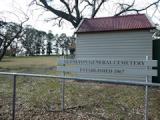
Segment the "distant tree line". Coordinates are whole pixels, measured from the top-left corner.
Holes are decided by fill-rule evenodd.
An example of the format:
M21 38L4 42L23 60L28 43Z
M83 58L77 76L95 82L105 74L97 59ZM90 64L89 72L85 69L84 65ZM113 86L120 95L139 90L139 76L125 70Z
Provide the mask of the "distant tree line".
M21 27L23 26L12 22L8 22L0 21L0 62L5 55L13 56L20 55L26 56L45 55L53 55L51 54L60 55L64 55L72 54L74 53L70 52L70 48L72 49L73 42L75 45L75 37L73 36L68 36L64 33L60 34L61 35L55 34L53 34L50 30L47 34L47 32L38 30L28 25L24 27Z

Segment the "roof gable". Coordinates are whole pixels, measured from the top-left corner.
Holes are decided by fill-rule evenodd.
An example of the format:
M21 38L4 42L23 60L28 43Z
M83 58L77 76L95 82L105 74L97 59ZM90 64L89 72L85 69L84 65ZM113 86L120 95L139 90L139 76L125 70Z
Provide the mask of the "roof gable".
M133 30L150 29L154 29L155 27L150 21L145 14L138 14L134 15L118 16L110 17L96 18L88 19L84 19L82 23L79 26L76 32L76 33L80 33L97 32L102 32L119 31Z

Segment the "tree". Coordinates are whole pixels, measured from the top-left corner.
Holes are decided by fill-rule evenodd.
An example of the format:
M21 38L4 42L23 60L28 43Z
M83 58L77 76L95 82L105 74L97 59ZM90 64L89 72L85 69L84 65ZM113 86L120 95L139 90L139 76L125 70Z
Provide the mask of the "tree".
M43 49L44 45L44 41L46 37L46 33L42 31L39 31L34 28L31 26L27 26L24 28L23 37L21 39L23 47L26 49L26 55L32 56L34 55L38 55L40 54L42 49Z
M13 41L10 46L9 49L9 50L11 54L10 56L11 56L15 57L16 55L20 50L20 48L18 46L18 41L16 40L17 41Z
M35 44L34 43L35 38L36 30L30 26L28 26L24 28L24 30L23 34L24 34L21 41L22 41L22 44L25 49L26 49L26 53L25 54L30 56L34 55Z
M49 33L47 35L47 53L49 56L52 52L52 41L54 40L54 36L50 30Z
M68 45L70 53L73 57L75 55L76 47L76 43L75 42L76 38L73 36L69 37L70 40L69 45L69 47Z
M56 46L55 50L56 54L58 54L61 48L62 54L63 55L65 55L63 54L68 55L69 53L68 54L69 50L71 55L72 54L73 55L72 53L74 53L75 49L75 39L74 35L70 37L71 36L68 36L64 33L62 33L62 34L58 36L59 35L55 35L55 48ZM70 51L74 51L72 52Z
M31 4L35 4L40 6L51 12L58 17L52 19L50 20L54 20L59 19L59 25L60 25L62 20L65 20L69 22L76 28L79 24L85 15L89 8L90 10L90 17L93 18L94 18L97 13L101 7L107 0L62 0L58 1L52 0L33 0ZM59 9L56 7L56 3L61 5L62 6L61 8L63 9ZM60 3L57 3L58 2Z
M40 55L41 51L43 55L44 51L44 41L46 38L46 34L47 36L46 32L42 31L36 31L36 33L37 33L35 38L36 40L35 41L36 51L36 55Z
M58 42L58 37L59 37L57 33L55 36L55 41L56 41L54 46L56 47L54 48L55 50L56 55L60 54L59 53L59 48L60 48L58 43L57 40Z
M50 55L52 52L52 45L51 41L47 41L47 55Z
M11 45L12 42L22 36L21 35L21 34L23 30L23 27L22 26L24 22L27 22L25 21L20 24L17 24L12 22L8 22L0 21L0 61L1 61L10 45Z
M21 10L16 9L14 12L8 11L1 11L0 14L0 20L1 18L0 23L0 62L6 53L6 52L10 47L10 50L16 52L16 46L17 48L16 44L13 49L13 45L12 47L11 44L14 45L11 43L16 42L17 44L18 38L19 40L22 36L23 30L23 26L29 19L29 17Z
M68 55L69 45L70 41L69 37L66 37L68 36L64 33L61 34L61 35L57 37L55 46L62 49L62 54L63 56L66 52L66 55ZM64 54L64 52L65 52L65 53Z
M46 10L52 12L55 17L48 19L51 20L57 20L59 21L59 25L61 25L62 21L65 20L72 24L74 27L75 28L79 25L82 19L87 17L88 18L92 18L96 17L96 15L100 10L103 6L103 9L108 10L108 8L105 8L106 3L113 2L110 0L58 0L60 1L52 0L33 0L32 3L38 5L42 7ZM122 0L122 2L117 3L117 0L116 2L114 1L116 5L117 6L113 7L112 13L115 13L115 16L132 13L134 12L138 13L143 12L151 8L155 7L155 11L158 11L160 0L154 0L147 5L140 8L138 8L136 4L135 4L137 0L132 0L131 2L126 0L127 1ZM104 12L106 12L105 10Z

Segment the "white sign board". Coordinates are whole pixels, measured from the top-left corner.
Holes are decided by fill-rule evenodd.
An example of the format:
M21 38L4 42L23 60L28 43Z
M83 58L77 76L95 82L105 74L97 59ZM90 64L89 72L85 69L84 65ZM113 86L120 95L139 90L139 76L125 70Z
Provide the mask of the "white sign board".
M99 74L97 73L104 74L108 74L123 75L129 75L144 76L157 76L157 70L153 70L137 69L133 69L117 68L94 68L75 66L77 67L67 67L59 66L58 65L57 70L66 72L81 73L88 73Z
M148 61L144 60L115 60L111 59L105 60L107 59L100 59L102 60L98 59L60 59L59 62L59 64L75 65L97 65L101 66L99 65L108 66L120 66L135 67L149 66L154 67L152 66L157 66L157 60L146 60Z
M62 65L57 67L58 72L59 71L75 73L84 73L88 74L93 75L101 74L109 76L110 75L121 75L125 76L129 75L136 76L157 76L157 70L153 70L152 67L156 67L157 65L157 60L133 60L113 59L60 59L59 62L60 65ZM62 66L64 65L66 66Z

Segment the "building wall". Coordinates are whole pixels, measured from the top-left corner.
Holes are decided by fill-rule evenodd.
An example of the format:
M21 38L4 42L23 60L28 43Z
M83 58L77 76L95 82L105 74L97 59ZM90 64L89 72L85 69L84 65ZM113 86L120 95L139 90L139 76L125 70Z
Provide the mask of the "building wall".
M148 57L149 55L149 59L152 59L152 39L153 41L152 35L153 33L148 30L142 30L140 31L133 31L117 32L97 33L91 33L79 34L77 35L76 54L76 58L100 58L119 59L138 60L145 60L147 55ZM117 79L122 79L130 80L128 79L141 80L145 80L145 78L143 77L136 77L136 78L132 76L108 76L100 75L102 78ZM96 75L90 75L95 78L97 77L98 78L100 77ZM84 74L83 76L88 77L86 76L90 77L89 73L88 75Z
M77 38L76 51L76 56L77 58L86 57L88 58L93 57L110 58L123 58L121 57L130 58L141 59L145 59L146 56L150 56L148 57L152 58L152 34L154 34L148 31L135 31L133 32L114 32L102 33L78 34Z

